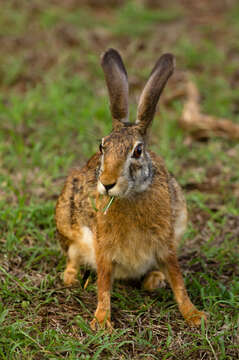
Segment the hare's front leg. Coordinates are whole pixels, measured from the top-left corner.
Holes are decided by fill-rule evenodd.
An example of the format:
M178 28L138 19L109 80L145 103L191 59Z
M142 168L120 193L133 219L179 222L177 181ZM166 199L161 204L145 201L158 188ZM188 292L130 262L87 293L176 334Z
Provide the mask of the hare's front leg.
M91 323L91 329L96 330L98 323L100 327L105 327L111 330L112 328L110 320L111 306L110 297L111 287L113 279L113 263L101 255L96 256L97 264L97 277L98 299L98 303L94 318Z
M165 275L173 291L174 295L179 307L181 313L190 326L198 326L201 324L201 320L203 317L206 321L206 317L205 313L198 310L196 308L191 302L187 293L182 275L176 255L176 253L171 253L165 262Z

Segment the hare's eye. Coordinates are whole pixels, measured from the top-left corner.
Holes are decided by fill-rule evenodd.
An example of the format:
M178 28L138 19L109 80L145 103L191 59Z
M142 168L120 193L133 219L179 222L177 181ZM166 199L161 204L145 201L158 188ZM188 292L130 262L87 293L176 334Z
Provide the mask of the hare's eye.
M133 157L137 159L141 156L142 152L142 148L143 148L142 144L138 144L135 148L133 153Z
M100 153L102 154L103 152L103 147L101 143L99 146Z

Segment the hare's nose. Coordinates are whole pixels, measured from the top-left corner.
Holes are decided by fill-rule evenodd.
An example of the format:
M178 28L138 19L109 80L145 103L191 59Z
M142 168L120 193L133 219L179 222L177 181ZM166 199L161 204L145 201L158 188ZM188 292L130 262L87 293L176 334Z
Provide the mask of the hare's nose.
M112 183L114 184L106 184L108 185L104 184L103 185L105 188L107 192L112 188L114 187L116 183Z

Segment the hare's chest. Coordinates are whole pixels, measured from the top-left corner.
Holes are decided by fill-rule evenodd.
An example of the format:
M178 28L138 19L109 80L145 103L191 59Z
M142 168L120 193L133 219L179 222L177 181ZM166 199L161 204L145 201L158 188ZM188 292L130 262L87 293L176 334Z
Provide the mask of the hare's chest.
M170 233L169 221L161 223L157 216L154 217L154 223L151 218L145 212L144 216L140 213L127 208L123 211L117 208L117 211L114 211L110 217L111 212L109 212L108 216L105 220L102 227L98 227L103 236L103 240L102 247L108 252L108 256L115 265L115 278L138 278L142 276L152 269L158 268L158 259L165 259L168 255L168 240Z
M154 239L147 234L138 233L136 229L132 229L132 231L125 232L121 240L116 242L111 254L112 260L115 265L115 278L138 278L142 276L152 269L157 268L155 248L153 245Z

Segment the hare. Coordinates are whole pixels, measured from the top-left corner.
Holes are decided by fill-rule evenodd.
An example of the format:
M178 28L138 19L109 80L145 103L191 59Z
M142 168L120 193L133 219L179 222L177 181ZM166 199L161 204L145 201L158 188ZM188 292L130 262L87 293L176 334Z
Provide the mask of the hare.
M136 121L132 124L128 119L128 88L127 73L120 55L116 50L110 49L102 56L102 64L109 94L113 126L112 132L102 139L98 152L92 156L83 168L73 170L68 177L56 206L56 224L62 247L67 256L67 264L64 274L64 285L72 285L76 280L79 265L89 266L97 270L98 304L94 318L91 323L92 330L99 326L111 327L110 316L111 310L110 291L114 279L139 278L144 277L144 289L151 291L158 287L165 278L169 282L182 315L191 326L199 326L202 318L206 319L204 312L198 311L189 299L176 255L177 246L187 224L187 210L185 200L180 187L173 176L168 172L162 158L148 149L147 134L155 113L159 97L174 68L174 57L170 53L161 56L153 69L140 97Z

